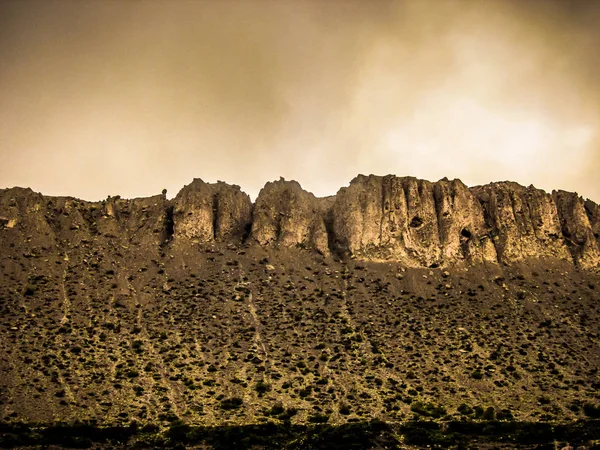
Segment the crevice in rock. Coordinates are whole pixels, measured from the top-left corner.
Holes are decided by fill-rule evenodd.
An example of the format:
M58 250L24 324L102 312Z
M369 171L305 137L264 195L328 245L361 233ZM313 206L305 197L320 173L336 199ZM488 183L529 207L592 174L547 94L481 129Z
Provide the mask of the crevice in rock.
M254 221L254 217L255 203L252 203L251 206L250 217L250 221L245 224L242 231L241 239L241 243L243 244L247 243L250 238L251 238L253 225Z
M164 223L163 244L169 242L174 234L174 206L170 205L165 209Z
M444 195L444 191L442 187L439 183L435 183L432 192L435 213L437 224L438 240L442 245L444 242L442 230L442 217L447 217L447 212L443 213L441 212L443 204Z
M389 197L391 193L391 185L389 177L384 177L382 181L381 192L381 214L379 222L379 243L381 244L383 237L383 233L384 221L389 218L389 203L386 209L386 197Z
M469 245L470 242L472 237L472 234L466 227L461 229L460 236L460 249L463 259L467 260L470 256Z
M511 203L511 207L512 213L514 220L515 225L521 233L523 229L524 220L524 216L523 211L519 211L516 204L515 198L517 194L511 190L508 195Z
M471 190L471 191L480 204L483 216L484 221L484 225L489 229L493 229L494 221L491 212L491 198L489 194L484 191L475 191Z
M326 233L329 252L333 255L339 256L340 252L340 246L337 242L335 237L334 224L334 217L333 208L331 208L323 215L323 221L325 228Z
M584 203L584 209L587 217L591 224L593 222L594 216L592 209L592 204L593 204L590 200L586 200Z
M567 212L568 210L572 217L573 207L570 200L561 192L554 191L553 194L553 198L557 208L557 211L561 229L562 236L567 244L567 248L570 252L573 264L577 265L578 257L581 251L580 245L574 241L575 236L572 235L568 222L571 218Z
M212 225L213 239L215 239L216 241L217 235L218 226L219 214L219 198L218 193L213 196L212 201Z

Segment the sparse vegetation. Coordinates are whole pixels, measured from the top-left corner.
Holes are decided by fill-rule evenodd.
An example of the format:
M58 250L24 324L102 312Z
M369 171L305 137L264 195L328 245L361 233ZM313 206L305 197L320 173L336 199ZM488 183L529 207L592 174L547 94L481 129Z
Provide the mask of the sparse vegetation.
M41 423L77 416L101 426L127 427L134 420L142 427L153 424L168 434L150 433L170 444L191 442L202 433L195 425L230 425L309 426L329 431L378 416L392 425L417 420L414 426L433 444L451 442L445 426L479 430L482 426L515 428L529 421L559 424L598 418L598 291L599 275L558 261L517 265L472 264L467 268L410 268L400 264L362 261L357 257L324 256L305 249L260 247L250 243L193 243L181 250L176 227L165 233L165 206L155 207L158 197L149 202L112 199L94 210L83 204L67 207L57 199L44 222L54 233L37 242L34 232L7 239L20 228L0 231L4 254L0 261L0 364L7 389L0 389L1 419L6 425L19 422ZM469 226L470 237L460 234L461 226L454 231L463 244L476 245L481 237L476 227ZM419 211L418 220L409 232L423 233L432 223ZM417 432L406 431L407 442L415 442ZM128 221L142 227L131 232ZM115 208L110 217L105 209Z

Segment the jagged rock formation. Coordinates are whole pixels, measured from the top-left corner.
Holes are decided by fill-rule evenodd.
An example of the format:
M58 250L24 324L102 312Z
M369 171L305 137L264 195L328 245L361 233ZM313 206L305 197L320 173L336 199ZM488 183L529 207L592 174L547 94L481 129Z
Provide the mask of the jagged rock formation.
M570 260L584 267L596 267L600 261L598 254L598 242L589 220L598 207L589 200L587 210L582 199L575 194L560 191L548 194L531 186L527 188L511 182L495 183L468 189L460 180L441 180L436 183L410 178L359 176L337 194L333 209L335 239L339 247L361 258L399 261L412 266L434 267L464 261L474 263L483 261L508 263L533 257L551 257Z
M130 200L111 198L97 204L68 198L49 198L21 188L3 190L0 200L0 227L13 227L17 224L31 231L31 239L38 240L52 232L61 239L61 230L68 230L70 239L82 239L87 231L95 230L108 235L126 235L149 243L184 240L200 243L224 242L313 249L324 255L330 254L376 261L395 261L411 267L437 267L461 263L495 262L507 264L529 258L555 258L568 260L582 267L597 267L600 263L600 209L593 201L580 198L577 194L561 191L549 194L532 186L524 187L512 182L503 182L469 188L459 180L431 182L409 177L360 175L333 197L319 198L301 188L297 182L281 180L267 183L253 205L248 196L239 187L220 182L212 184L197 179L182 189L171 202L162 196Z
M184 237L201 242L242 240L246 234L251 223L252 204L248 195L242 192L239 186L232 186L222 182L214 184L206 183L199 179L195 179L191 184L184 187L177 195L174 200L173 219L174 233L175 237Z
M371 259L396 260L412 266L438 266L466 259L475 262L496 260L496 254L486 234L481 206L467 187L458 180L452 181L443 180L437 183L409 178L360 176L351 182L350 187L341 189L334 205L334 233L339 246L360 257Z
M252 227L252 239L261 245L277 244L284 247L297 246L303 248L310 248L325 254L329 253L327 232L325 224L325 219L328 203L327 199L318 199L312 194L302 189L298 182L281 180L267 183L258 196L254 209Z

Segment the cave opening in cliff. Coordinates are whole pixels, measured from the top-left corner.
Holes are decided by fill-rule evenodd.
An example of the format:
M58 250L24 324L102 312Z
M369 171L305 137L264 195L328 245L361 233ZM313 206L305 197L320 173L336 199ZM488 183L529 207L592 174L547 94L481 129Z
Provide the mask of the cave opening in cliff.
M410 223L410 227L414 228L418 228L422 226L423 224L423 219L417 216L414 216Z

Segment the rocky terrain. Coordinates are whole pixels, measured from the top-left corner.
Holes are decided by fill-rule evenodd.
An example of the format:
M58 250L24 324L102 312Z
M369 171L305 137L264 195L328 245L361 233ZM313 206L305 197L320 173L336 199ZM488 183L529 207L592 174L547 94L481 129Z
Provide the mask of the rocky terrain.
M415 420L571 423L600 417L600 207L568 191L546 192L506 181L470 188L458 180L431 182L408 177L359 176L333 196L319 199L293 181L268 182L254 203L238 186L195 180L170 201L164 195L128 200L113 196L101 202L45 196L23 188L0 189L0 421L7 426L18 424L87 423L116 426L239 426L251 424L326 424L344 426L376 419L391 424Z

